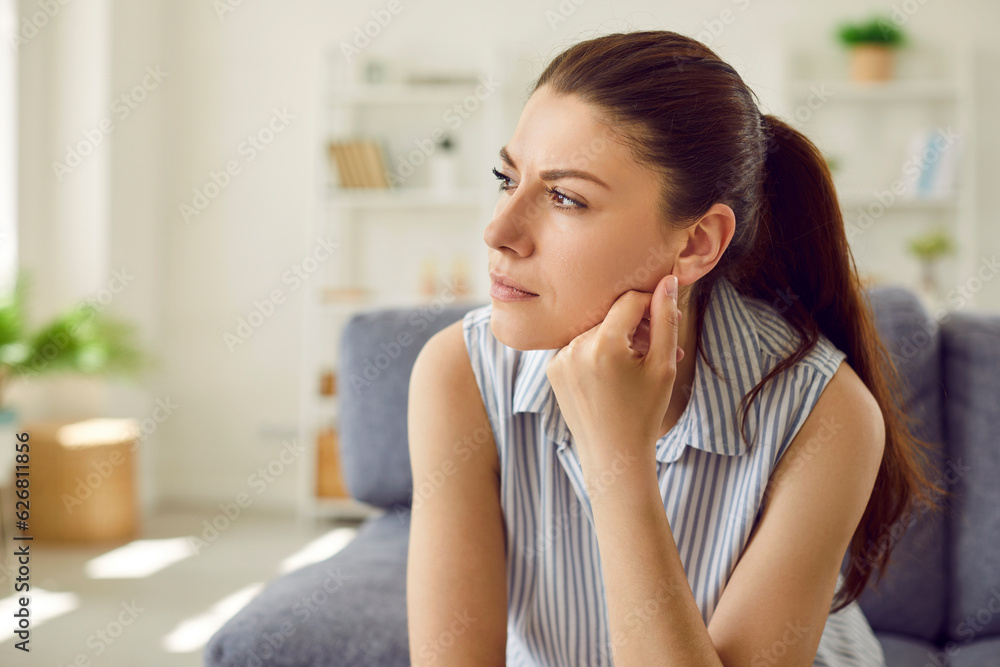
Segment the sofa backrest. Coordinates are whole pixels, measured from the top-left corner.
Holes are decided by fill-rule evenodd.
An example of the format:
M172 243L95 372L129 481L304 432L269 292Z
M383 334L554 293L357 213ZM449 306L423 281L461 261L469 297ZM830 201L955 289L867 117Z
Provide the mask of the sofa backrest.
M486 304L477 302L423 307L373 310L357 313L348 320L341 338L339 382L340 388L340 451L346 484L353 497L375 506L384 508L411 507L412 485L407 432L408 387L412 368L419 351L431 336L463 316L467 311Z
M950 573L949 588L951 592L944 639L956 642L956 652L971 640L1000 634L1000 481L1000 333L1000 315L955 311L942 322L946 419L950 451L949 476L954 492L949 544Z
M932 513L922 506L904 515L889 530L890 536L879 544L868 544L863 557L873 560L891 544L893 549L888 566L876 586L878 571L874 572L868 587L859 598L859 603L875 631L892 632L934 641L938 639L944 624L948 585L947 520L946 512ZM881 285L870 287L866 294L874 314L879 334L901 376L904 394L896 402L919 420L914 435L923 440L937 444L931 457L929 477L932 481L941 478L949 457L945 440L940 327L912 292L901 287ZM852 563L845 557L845 574Z

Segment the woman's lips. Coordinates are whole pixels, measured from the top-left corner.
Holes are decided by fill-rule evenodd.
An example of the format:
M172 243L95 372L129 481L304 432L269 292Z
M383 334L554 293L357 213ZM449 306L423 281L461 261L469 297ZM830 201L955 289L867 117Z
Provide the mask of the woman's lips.
M537 297L538 295L528 293L495 281L491 281L490 294L493 298L503 301L519 301L528 300Z

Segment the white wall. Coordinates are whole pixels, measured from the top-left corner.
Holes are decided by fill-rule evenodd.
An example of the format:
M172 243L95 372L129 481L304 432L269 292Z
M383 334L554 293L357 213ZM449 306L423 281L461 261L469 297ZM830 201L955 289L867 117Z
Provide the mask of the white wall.
M291 438L298 414L301 290L244 344L230 353L222 338L309 248L305 230L313 210L321 136L317 135L322 53L331 45L353 38L354 29L387 3L304 0L243 2L221 16L204 0L114 2L111 93L128 88L148 64L160 63L169 76L115 133L110 168L110 267L135 266L136 280L114 303L115 312L140 320L165 363L140 400L128 401L118 389L108 401L108 409L144 413L156 398L169 396L179 407L151 438L147 485L171 503L217 503L247 489L247 476L278 453L283 428ZM866 15L879 6L889 11L893 3L808 3L717 0L713 2L609 1L472 3L449 0L416 3L400 0L404 8L371 44L371 52L420 55L431 63L480 65L482 43L504 42L536 52L538 68L565 46L598 32L657 27L694 35L720 25L716 19L734 17L712 45L742 73L765 105L779 111L785 45L829 42L836 20ZM1000 67L1000 48L992 37L1000 12L992 1L942 2L909 0L917 8L905 27L916 40L968 39L979 49L979 209L983 249L1000 248L1000 231L986 199L1000 170L1000 129L986 121L1000 116L1000 90L990 83ZM41 271L47 266L58 214L50 203L57 188L48 165L58 151L45 134L52 122L51 30L31 42L35 53L22 58L22 187L23 261ZM241 160L241 170L203 212L186 224L177 208L231 159ZM251 163L237 151L241 141L264 126L274 108L286 108L295 118ZM288 470L259 500L259 508L291 509L298 475ZM980 308L1000 307L1000 281L992 281L978 294ZM561 8L567 20L550 24Z

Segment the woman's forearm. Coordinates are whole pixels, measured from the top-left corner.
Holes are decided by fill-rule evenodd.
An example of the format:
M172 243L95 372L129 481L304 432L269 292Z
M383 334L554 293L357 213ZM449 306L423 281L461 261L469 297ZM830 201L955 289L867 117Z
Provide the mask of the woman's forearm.
M608 606L611 646L606 649L612 653L616 667L663 665L696 665L700 667L723 664L715 649L688 582L664 508L657 481L655 460L648 465L632 465L608 484L588 487L594 519Z

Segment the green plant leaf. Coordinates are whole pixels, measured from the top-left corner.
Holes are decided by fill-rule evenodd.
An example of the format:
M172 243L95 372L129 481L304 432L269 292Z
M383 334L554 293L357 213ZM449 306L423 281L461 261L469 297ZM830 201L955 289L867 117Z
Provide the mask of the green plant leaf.
M841 23L836 30L837 36L843 45L852 46L866 44L883 45L897 48L905 43L905 37L901 29L888 16L874 16L867 20L851 23Z

